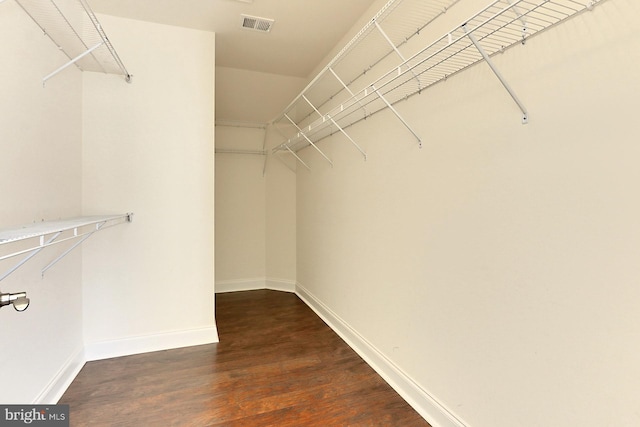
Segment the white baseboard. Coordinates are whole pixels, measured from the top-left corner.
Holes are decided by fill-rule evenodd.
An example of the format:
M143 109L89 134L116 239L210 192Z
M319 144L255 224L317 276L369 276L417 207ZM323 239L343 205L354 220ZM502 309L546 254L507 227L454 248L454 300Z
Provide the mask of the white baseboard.
M92 343L85 345L85 357L87 361L92 361L137 354L192 346L216 343L218 342L218 335L216 327L214 326L196 329L163 333L122 339Z
M250 279L244 279L220 281L215 283L215 293L222 293L265 289L295 293L296 285L295 281L285 279L269 278L252 278Z
M252 278L250 279L246 279L230 280L220 281L215 283L215 293L222 293L243 291L263 289L266 289L266 278Z
M294 293L296 290L296 282L291 280L272 278L267 278L265 282L266 282L266 289L287 292Z
M65 362L59 371L52 380L38 396L32 404L56 404L60 399L83 367L86 361L83 349L79 349Z
M298 283L296 287L296 294L321 318L357 353L408 403L424 418L434 427L465 427L464 423L456 417L426 391L419 386L407 375L363 337L323 303Z

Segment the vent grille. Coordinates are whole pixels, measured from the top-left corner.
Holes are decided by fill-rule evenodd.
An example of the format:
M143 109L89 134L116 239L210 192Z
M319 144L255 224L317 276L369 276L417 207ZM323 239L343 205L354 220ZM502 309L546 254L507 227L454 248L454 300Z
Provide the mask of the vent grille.
M242 28L262 32L270 32L274 22L274 20L272 19L258 17L246 15L241 15L242 19L241 24Z

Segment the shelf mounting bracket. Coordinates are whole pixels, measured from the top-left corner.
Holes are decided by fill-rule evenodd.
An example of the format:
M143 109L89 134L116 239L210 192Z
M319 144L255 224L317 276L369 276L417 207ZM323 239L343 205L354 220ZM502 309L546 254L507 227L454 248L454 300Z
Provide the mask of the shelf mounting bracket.
M60 236L61 232L58 232L48 239L46 243L44 241L44 236L40 236L40 246L34 249L23 259L10 269L3 275L0 278L0 282L6 278L44 249L44 248L52 243Z
M522 44L525 44L526 39L528 32L528 28L525 16L522 14L518 7L514 4L514 0L506 0L506 1L509 5L514 13L520 21L522 25Z
M367 159L367 155L361 147L345 132L343 128L339 126L333 118L329 116L327 116L329 119L333 124L357 149L364 157L365 162Z
M294 152L288 147L289 140L285 143L284 143L277 147L272 150L274 154L285 149L295 157L307 170L312 171L307 164ZM295 170L290 167L278 156L274 156L279 160L289 169L295 174ZM275 124L274 129L284 138L286 138L277 126Z
M90 54L95 50L102 46L105 42L103 41L90 48L81 54L72 59L68 62L49 74L43 78L43 87L48 80L56 75L63 70L72 65L84 57Z
M43 269L42 274L51 267L87 238L96 232L119 224L123 221L132 222L133 218L133 212L121 215L93 216L75 218L67 220L53 221L44 221L40 223L35 223L13 229L5 229L0 232L0 245L9 244L30 239L40 239L28 248L19 250L5 255L0 256L0 261L13 257L27 254L28 255L0 277L0 282L10 275L45 248L74 240L81 239ZM81 227L88 227L92 225L96 228L90 231L81 231ZM62 233L72 232L72 235L59 238ZM46 235L50 237L45 241Z
M528 113L526 108L497 68L489 56L479 43L478 41L471 31L468 30L466 22L461 26L467 36L471 41L482 56L498 79L522 112L522 124L528 124Z
M310 171L311 170L309 166L294 152L287 146L284 147L307 169Z
M403 64L406 63L406 59L395 45L376 20L374 23L376 27L385 39L400 58ZM422 86L421 82L419 78L411 68L411 72L418 83L419 90L421 90Z
M317 109L305 95L303 93L302 97L323 120L324 122L325 118Z
M323 121L330 120L333 125L357 148L364 157L366 162L366 153L362 149L337 123L331 116L327 115L326 117L321 114L314 105L310 101L303 93L302 97L314 110L323 120Z
M106 221L95 224L95 230L88 233L57 257L41 270L41 275L44 279L44 273L56 264L67 255L74 249L90 237L96 232L100 230L106 223ZM76 227L73 232L74 236L78 236L78 230Z
M386 105L396 116L408 130L412 133L419 143L419 147L422 148L422 141L420 137L403 118L399 113L385 97L381 94L379 90L372 85L371 88Z
M365 119L367 115L367 114L365 106L362 104L360 100L356 98L355 94L351 90L337 74L333 69L333 68L329 67L328 69L332 74L339 82L343 87L344 89L348 91L352 98L356 99L356 100L362 109L364 114Z
M333 168L333 162L318 148L316 144L313 143L296 123L286 114L283 115L298 129L298 130L301 136L303 136L311 145L312 146L330 163Z

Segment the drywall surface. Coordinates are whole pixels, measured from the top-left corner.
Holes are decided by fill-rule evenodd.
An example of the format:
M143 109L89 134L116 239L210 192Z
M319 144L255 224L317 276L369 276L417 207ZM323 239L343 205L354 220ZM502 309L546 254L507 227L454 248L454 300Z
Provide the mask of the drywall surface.
M388 109L347 130L367 151L367 161L339 135L321 142L321 147L334 161L333 169L312 147L299 153L313 170L297 169L297 278L300 284L457 418L469 426L561 426L638 425L640 421L639 309L640 203L637 196L640 179L637 108L640 41L634 24L640 10L635 0L611 0L493 59L530 111L530 123L522 126L518 109L485 63L478 65L396 106L424 140L423 149ZM447 13L444 28L463 22Z
M41 79L68 60L15 2L0 3L0 56L2 64L0 70L0 228L76 216L81 214L81 155L82 83L80 71L71 67L48 82L44 89ZM63 249L52 247L45 250L0 283L0 290L4 293L26 291L31 301L30 307L22 313L16 312L11 306L0 309L0 321L3 343L0 352L0 364L4 367L0 384L0 403L54 403L61 389L54 390L56 383L70 371L77 370L76 361L82 358L82 318L81 255L79 251L71 253L41 278L41 269L60 254ZM0 276L4 274L25 256L0 261ZM0 247L1 254L21 249L21 245L11 244Z
M225 67L216 67L216 148L219 152L216 156L216 282L219 290L237 290L242 289L295 287L295 167L287 157L273 156L270 150L284 139L279 130L268 124L305 85L304 79ZM228 151L251 152L269 151L269 156L251 154L228 153Z
M218 290L277 288L290 285L292 291L295 284L295 165L289 159L248 153L267 151L281 141L281 136L271 127L257 128L231 124L218 124L216 128L216 218L216 281Z
M84 261L83 269L85 322L84 333L89 359L217 341L214 320L214 199L214 105L215 45L212 33L101 15L103 25L133 77L133 84L124 84L121 77L84 74L83 210L85 214L134 211L134 223L102 231L110 236L108 243L89 242L83 247Z
M226 67L216 67L216 120L221 121L235 121L265 124L271 121L305 85L305 79Z
M296 164L288 154L272 154L268 158L265 170L266 182L266 276L268 281L295 284L296 275ZM271 149L283 141L282 136L271 126L267 134L267 147Z
M231 280L252 280L265 277L266 259L266 233L265 228L266 190L264 172L264 156L251 154L216 153L216 189L215 193L216 203L216 282L227 282ZM217 125L216 130L216 146L217 150L263 151L264 129Z

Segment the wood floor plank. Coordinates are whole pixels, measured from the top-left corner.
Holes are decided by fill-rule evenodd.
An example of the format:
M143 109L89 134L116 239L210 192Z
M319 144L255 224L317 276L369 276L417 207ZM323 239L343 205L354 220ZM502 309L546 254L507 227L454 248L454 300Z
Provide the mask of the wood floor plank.
M274 291L261 290L216 295L216 314L220 343L144 354L87 363L59 402L70 405L71 426L276 426L280 427L323 426L430 426L314 313L294 294Z

